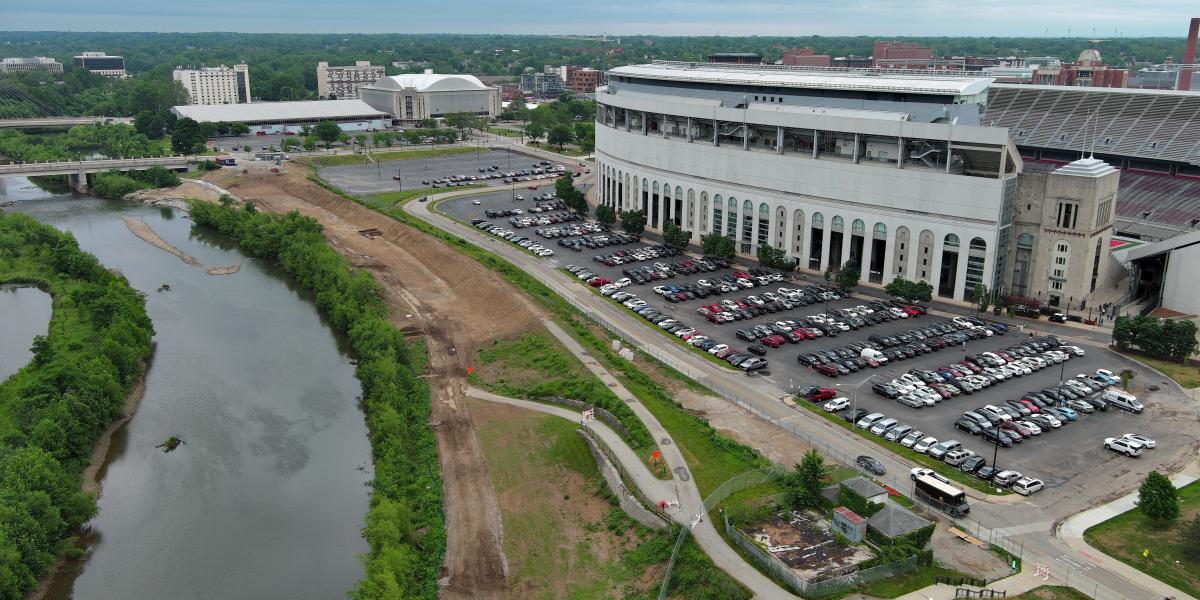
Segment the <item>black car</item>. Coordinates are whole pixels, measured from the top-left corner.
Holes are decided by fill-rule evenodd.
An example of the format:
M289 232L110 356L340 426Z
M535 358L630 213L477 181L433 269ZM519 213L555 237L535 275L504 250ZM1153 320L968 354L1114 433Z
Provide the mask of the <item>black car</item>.
M975 472L986 465L986 460L980 456L976 455L969 457L959 464L959 468L962 472L969 473Z
M960 418L954 422L954 427L972 435L980 435L982 429L972 420L964 418Z
M984 465L973 472L976 477L984 481L990 481L993 476L998 472L996 468L990 465Z
M1000 446L1007 448L1013 445L1012 439L1005 432L999 432L994 428L990 428L986 429L983 429L980 434L981 438L989 442L994 443L998 441Z
M767 353L767 349L760 345L755 344L747 347L747 351L755 355L759 356L763 356Z
M876 459L872 457L864 455L861 455L856 458L856 464L860 467L873 474L881 476L885 474L886 470L882 464Z
M868 409L858 409L848 410L842 413L842 418L848 422L852 423L856 423L863 417L871 413Z

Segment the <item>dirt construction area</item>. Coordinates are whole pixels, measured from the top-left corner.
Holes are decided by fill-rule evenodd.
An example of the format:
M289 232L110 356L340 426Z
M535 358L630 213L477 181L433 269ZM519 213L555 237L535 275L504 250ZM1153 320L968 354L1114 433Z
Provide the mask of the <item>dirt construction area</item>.
M393 310L393 321L403 330L424 333L429 356L428 380L432 398L431 415L444 482L447 547L442 598L505 598L508 568L503 549L501 514L465 396L466 358L474 355L475 347L490 340L513 337L523 331L541 326L538 311L521 295L488 269L435 239L322 188L307 180L303 175L285 168L281 174L214 172L207 179L261 208L275 212L297 211L322 223L328 242L358 267L370 269L385 290L385 300ZM358 231L376 228L381 234L368 239Z

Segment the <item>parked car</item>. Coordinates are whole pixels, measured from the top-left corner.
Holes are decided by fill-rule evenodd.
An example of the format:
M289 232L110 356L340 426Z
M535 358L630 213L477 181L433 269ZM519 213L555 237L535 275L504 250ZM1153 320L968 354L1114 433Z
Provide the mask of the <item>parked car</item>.
M925 437L914 443L912 447L914 451L924 454L927 454L930 449L939 443L939 439L932 437Z
M876 459L872 457L864 455L861 455L856 458L856 464L865 470L875 475L880 476L885 474L886 470L882 464Z
M1104 447L1109 450L1123 454L1129 457L1139 457L1142 452L1142 446L1135 442L1122 438L1105 438L1104 443Z
M1122 435L1120 439L1123 439L1140 444L1143 448L1152 449L1156 447L1156 442L1152 439L1139 434L1127 433Z
M1024 496L1028 496L1044 488L1044 484L1040 479L1029 477L1022 477L1010 486L1013 491Z
M991 481L999 487L1007 487L1023 478L1023 475L1019 472L1011 470L1004 470L994 475Z
M823 409L829 412L836 412L844 409L850 405L850 400L844 397L838 397L840 398L835 398L827 402L823 405Z

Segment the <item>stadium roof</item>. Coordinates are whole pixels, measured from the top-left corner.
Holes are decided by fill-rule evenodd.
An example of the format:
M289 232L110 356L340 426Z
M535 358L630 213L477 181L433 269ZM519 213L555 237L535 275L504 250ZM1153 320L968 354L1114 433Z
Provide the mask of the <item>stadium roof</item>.
M382 78L369 86L378 89L415 89L420 92L433 91L479 91L491 89L473 75L437 74L428 72L420 74L404 74Z
M609 76L724 84L765 86L791 88L833 89L874 92L903 92L925 94L961 96L981 93L993 82L993 78L972 76L909 75L888 73L874 74L862 71L836 71L802 67L763 65L741 65L660 61L652 64L628 65L609 70Z
M264 102L243 104L195 105L174 106L171 111L181 118L187 117L199 122L242 122L246 123L267 122L309 121L324 119L339 119L357 117L381 118L389 116L358 99L344 100L274 102Z
M1020 146L1075 151L1088 147L1100 154L1188 163L1200 165L1200 92L1180 92L1168 90L1126 89L994 84L989 90L987 111L983 120L985 124L1009 128L1013 140Z

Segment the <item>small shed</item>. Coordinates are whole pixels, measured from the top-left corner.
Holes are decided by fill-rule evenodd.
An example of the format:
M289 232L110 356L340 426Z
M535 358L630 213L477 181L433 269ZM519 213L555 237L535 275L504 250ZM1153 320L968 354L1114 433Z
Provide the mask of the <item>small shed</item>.
M848 479L841 482L840 485L856 493L870 503L882 504L886 501L888 494L886 489L867 479L861 476L857 476Z
M832 526L838 533L852 542L859 543L864 540L868 523L868 520L845 507L835 507L833 511Z
M933 523L901 506L891 502L886 502L881 510L880 510L868 519L868 527L889 540L893 540L897 538L921 529Z

